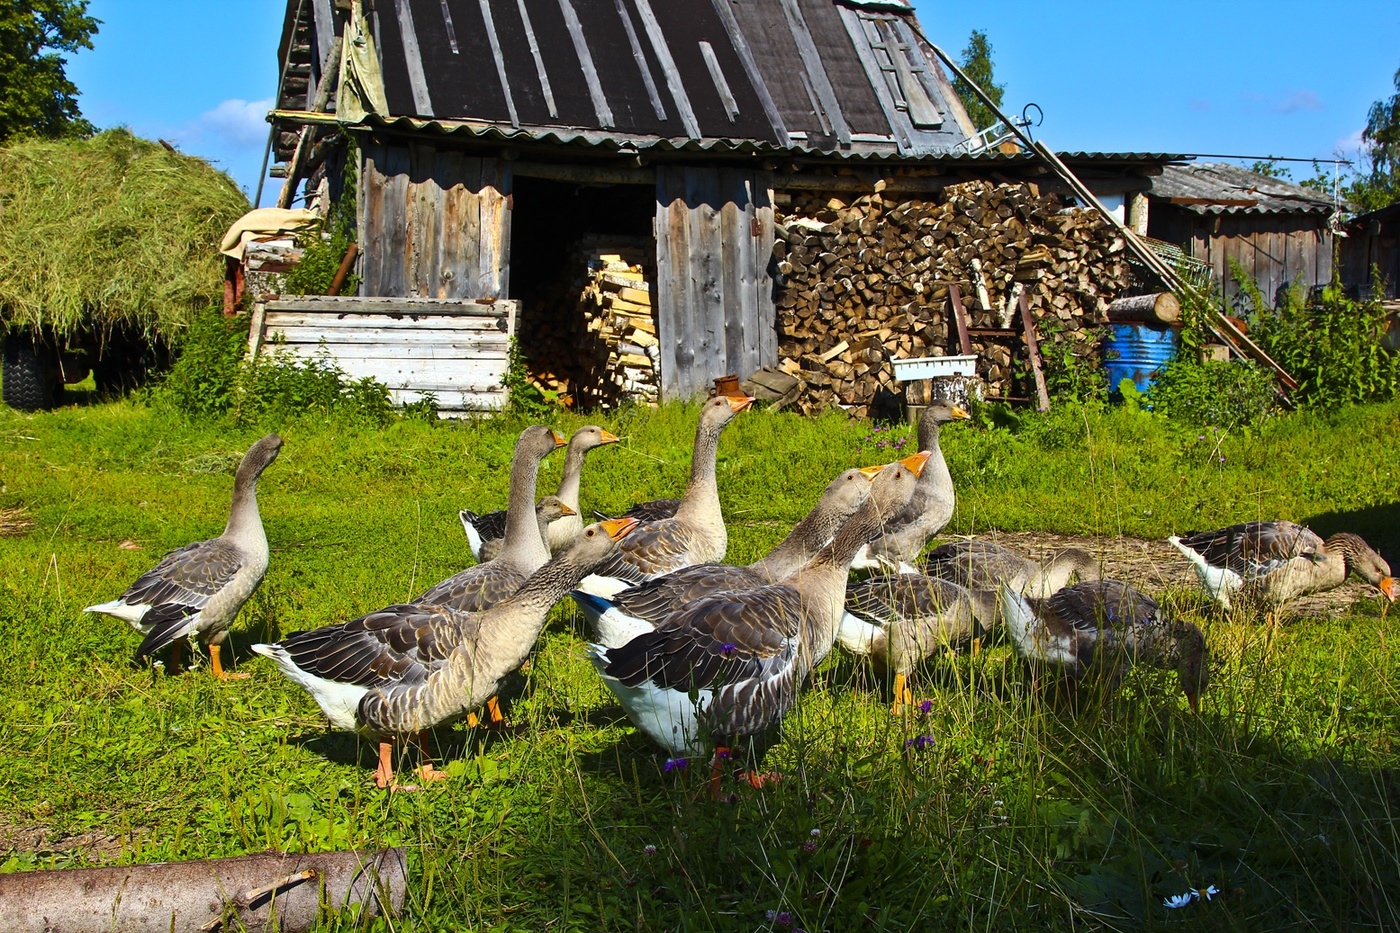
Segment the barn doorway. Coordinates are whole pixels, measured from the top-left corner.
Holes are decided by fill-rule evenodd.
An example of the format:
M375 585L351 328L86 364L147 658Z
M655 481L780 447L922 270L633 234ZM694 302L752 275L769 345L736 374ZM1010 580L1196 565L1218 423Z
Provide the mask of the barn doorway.
M659 394L655 317L649 304L656 256L653 222L656 212L655 187L648 185L583 185L516 174L514 179L510 253L511 259L509 297L520 300L519 344L533 382L548 398L576 408L614 408L628 397L653 402Z

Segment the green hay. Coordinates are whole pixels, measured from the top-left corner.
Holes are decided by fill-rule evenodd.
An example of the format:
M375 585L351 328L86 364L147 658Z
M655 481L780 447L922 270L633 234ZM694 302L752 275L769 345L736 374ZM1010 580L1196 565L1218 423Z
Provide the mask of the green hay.
M250 208L247 199L228 176L202 160L170 152L121 128L82 140L24 140L0 150L0 323L11 328L49 328L63 336L88 328L105 330L122 323L178 342L194 311L216 299L221 292L224 263L217 244L230 224Z

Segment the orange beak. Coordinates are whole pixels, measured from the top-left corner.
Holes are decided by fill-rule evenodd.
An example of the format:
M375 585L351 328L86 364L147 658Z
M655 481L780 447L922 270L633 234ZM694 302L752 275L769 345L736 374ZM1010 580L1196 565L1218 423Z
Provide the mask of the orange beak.
M743 396L727 398L734 413L738 413L751 406L757 399L753 397Z
M1397 582L1395 577L1388 576L1381 579L1378 586L1381 591L1391 602L1395 602L1397 598Z
M1187 692L1186 696L1189 706L1194 714L1199 714L1199 694L1195 693Z
M601 521L600 525L612 540L619 541L637 527L639 523L635 518L624 517Z
M970 413L962 406L955 404L951 406L951 415L956 419L970 419Z
M604 444L616 443L620 441L620 437L604 429L600 429L601 441Z
M914 474L916 478L920 476L924 468L931 456L931 452L927 451L922 451L898 461L899 463Z
M873 480L883 469L885 465L876 465L859 468L861 473L868 479Z
M551 430L551 432L556 448L566 446L569 441L556 431Z
M561 512L563 516L578 515L576 511L565 504L561 503L560 506Z

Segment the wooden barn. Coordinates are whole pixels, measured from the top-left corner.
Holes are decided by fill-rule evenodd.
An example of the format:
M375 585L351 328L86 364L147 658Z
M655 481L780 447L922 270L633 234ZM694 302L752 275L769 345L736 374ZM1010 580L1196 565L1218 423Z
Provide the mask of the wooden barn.
M1339 249L1340 276L1344 284L1355 290L1358 296L1379 295L1382 299L1393 302L1400 298L1400 203L1353 217L1346 225L1346 236L1341 241Z
M938 200L946 187L983 179L1044 194L1063 189L1031 153L1004 153L971 124L934 52L904 0L289 0L279 58L282 77L274 121L276 162L289 194L304 184L308 203L334 203L346 178L357 184L360 296L520 302L515 331L538 384L555 386L583 404L610 404L623 395L646 399L685 398L705 393L715 378L825 355L841 343L853 393L870 394L869 368L885 366L838 335L780 346L793 329L780 321L788 220L874 197L876 211ZM929 312L897 311L874 272L856 275L824 247L807 242L810 260L839 291L857 275L873 315L859 339L878 333L886 356L923 328L911 351L934 347ZM1094 191L1125 201L1145 191L1170 156L1077 154L1067 158ZM911 228L887 235L881 249L903 249L929 232ZM1020 254L1003 240L995 259L1014 268ZM823 283L820 313L840 310ZM892 282L909 286L909 276L884 263Z
M1314 190L1224 163L1195 163L1166 166L1149 190L1146 231L1150 237L1181 247L1187 255L1209 265L1215 278L1222 282L1227 308L1238 301L1238 289L1230 268L1233 261L1253 280L1266 297L1273 298L1298 283L1307 290L1332 281L1333 229L1337 208L1332 199Z

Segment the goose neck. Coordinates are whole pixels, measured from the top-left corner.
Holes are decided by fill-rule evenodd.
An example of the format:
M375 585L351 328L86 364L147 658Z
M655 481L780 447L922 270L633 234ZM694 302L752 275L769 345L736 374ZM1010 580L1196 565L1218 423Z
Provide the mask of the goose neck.
M587 452L586 448L581 444L570 443L567 449L562 473L556 494L563 503L576 512L579 510L579 500L582 470Z
M253 545L260 541L265 544L265 535L262 525L256 497L257 475L248 476L240 475L235 482L229 518L223 536L245 545Z
M718 512L719 508L716 474L717 449L722 426L706 424L703 420L697 432L694 448L690 476L681 504L677 511L677 517L692 517L700 512Z
M503 552L511 555L514 559L528 561L538 566L548 560L548 552L539 531L539 526L534 503L534 493L537 483L540 459L527 451L517 451L512 461L506 525L504 537Z

